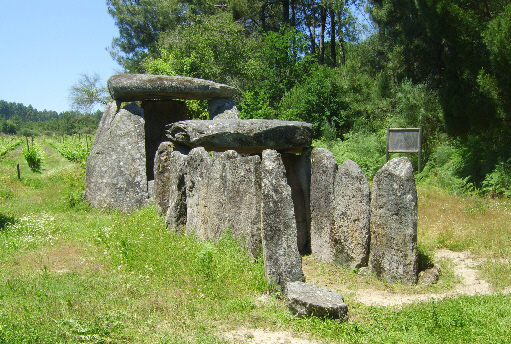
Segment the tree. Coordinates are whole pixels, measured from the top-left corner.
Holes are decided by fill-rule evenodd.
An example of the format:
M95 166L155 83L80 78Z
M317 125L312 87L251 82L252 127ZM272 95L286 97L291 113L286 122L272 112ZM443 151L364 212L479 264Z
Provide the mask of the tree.
M96 105L106 105L110 100L109 93L105 87L101 85L101 80L98 74L90 75L82 74L78 80L70 89L69 100L71 101L72 109L88 113L91 113Z

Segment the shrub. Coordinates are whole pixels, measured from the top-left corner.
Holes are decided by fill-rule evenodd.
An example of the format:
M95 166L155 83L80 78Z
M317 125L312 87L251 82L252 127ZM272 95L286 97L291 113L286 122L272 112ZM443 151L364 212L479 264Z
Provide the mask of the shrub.
M42 152L38 146L34 144L33 143L32 148L25 147L22 151L24 157L28 164L28 165L33 172L39 172L41 168L43 156L42 158Z

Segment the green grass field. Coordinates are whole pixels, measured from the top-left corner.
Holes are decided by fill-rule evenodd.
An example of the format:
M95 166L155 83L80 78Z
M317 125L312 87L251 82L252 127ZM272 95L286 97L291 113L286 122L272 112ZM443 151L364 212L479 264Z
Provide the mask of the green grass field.
M482 276L491 282L496 294L483 296L462 296L395 307L366 306L347 297L350 321L342 323L327 319L293 317L287 309L286 303L275 295L265 280L262 261L253 262L229 235L214 244L197 241L192 237L167 231L163 219L157 216L155 206L149 206L129 215L90 209L82 201L84 165L67 161L51 147L43 145L44 158L40 172L32 172L23 159L20 146L0 158L0 343L228 343L221 334L242 328L284 331L322 343L511 343L511 297L498 292L511 285L511 230L511 202L502 199L460 198L432 188L419 188L419 217L418 240L422 253L434 260L434 251L439 248L472 252L475 257L488 259L480 268ZM333 281L401 293L424 292L428 289L446 291L452 289L452 273L447 265L439 285L430 287L410 287L386 284L339 268L322 265L317 271L330 273ZM21 180L17 178L16 164L21 166Z

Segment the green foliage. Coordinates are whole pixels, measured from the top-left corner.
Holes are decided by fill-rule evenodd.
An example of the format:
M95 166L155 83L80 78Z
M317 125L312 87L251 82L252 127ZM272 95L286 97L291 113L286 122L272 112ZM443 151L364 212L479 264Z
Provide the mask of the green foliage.
M489 194L492 196L503 196L511 198L511 158L504 162L499 163L496 167L491 173L487 174L485 178L482 183L481 191Z
M20 144L24 142L22 137L0 135L0 157L4 156L6 153L20 145Z
M268 95L263 91L246 91L242 93L242 102L239 107L239 112L240 118L247 119L274 119L276 116L276 112L269 104L270 100Z
M85 135L59 136L54 136L50 138L45 139L45 141L58 151L61 155L70 161L85 164L90 152L93 140L92 136L84 134Z
M41 149L38 144L33 143L31 147L25 147L23 148L22 153L28 165L33 172L40 172L43 158L43 153Z
M74 85L69 89L69 98L73 110L81 111L89 114L97 105L105 105L112 100L106 87L101 85L101 80L98 74L91 75L85 74L81 74L80 77Z

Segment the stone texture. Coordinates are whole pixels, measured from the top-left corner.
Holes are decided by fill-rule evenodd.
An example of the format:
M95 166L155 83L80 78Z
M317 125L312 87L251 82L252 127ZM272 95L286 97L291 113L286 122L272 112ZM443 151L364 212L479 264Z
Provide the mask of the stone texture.
M207 216L201 220L207 222L207 239L215 241L221 238L229 228L232 235L247 251L254 259L258 257L261 251L261 158L257 156L241 157L234 151L230 150L216 156L208 176L207 189Z
M93 207L115 209L122 211L129 211L146 203L148 196L146 170L145 140L143 110L134 104L127 105L116 113L117 106L111 102L106 108L91 149L86 168L86 185L84 197Z
M168 171L167 200L167 204L163 204L162 209L162 213L166 214L166 227L176 231L182 231L187 222L187 201L186 182L187 164L188 156L174 149L170 154L167 165Z
M146 156L148 157L146 167L148 180L154 179L154 158L159 146L162 142L167 141L165 125L180 121L188 120L186 105L185 101L171 100L160 100L156 101L152 100L142 101L142 107L144 110L145 128L145 138Z
M187 210L186 229L187 233L192 233L202 240L206 240L210 237L208 233L207 214L208 214L207 185L209 179L208 175L211 171L212 161L211 157L207 151L202 147L198 147L191 150L187 158L185 179L186 195L186 204Z
M418 276L418 284L427 285L432 285L437 283L438 282L441 271L441 266L437 264L435 264L432 268L421 271Z
M169 201L168 197L170 182L170 156L174 149L173 143L169 142L162 142L159 146L154 159L154 199L157 209L159 215L165 215L167 210Z
M262 208L261 212L262 224L262 243L266 277L271 282L279 285L284 289L287 282L304 281L303 272L301 266L301 258L298 251L297 242L297 234L295 218L290 186L287 183L284 166L280 154L273 150L265 150L262 154Z
M334 229L334 213L333 209L334 197L334 182L338 167L337 163L333 154L329 150L322 148L313 148L311 155L311 189L310 194L311 216L311 247L312 253L317 259L331 264L334 260L334 249L332 245L330 237Z
M370 191L369 184L358 164L353 161L348 159L338 167L334 184L334 218L335 224L330 239L332 243L334 251L333 256L335 264L355 268L359 268L367 265L369 252L370 224Z
M209 150L218 151L235 150L240 153L260 153L265 149L270 148L284 152L301 153L304 147L310 147L312 140L312 125L304 122L269 120L232 120L194 120L178 122L169 126L167 137L173 142L193 148L201 146Z
M310 254L311 250L310 237L310 227L311 223L310 206L311 158L311 148L304 149L300 155L282 153L281 157L286 170L286 177L291 190L292 198L294 206L295 217L297 229L297 241L298 249L301 255Z
M210 120L233 119L239 119L239 113L237 108L233 100L225 98L215 98L208 101L208 106L209 116Z
M293 313L299 317L310 316L316 316L322 318L326 317L346 321L348 318L348 309L341 294L336 292L321 288L314 285L300 282L291 282L286 284L286 297L289 301L288 306Z
M206 80L188 77L176 76L136 74L116 74L109 78L107 83L109 91L113 99L121 101L137 101L151 99L191 99L208 100L214 98L230 98L239 92L233 87Z
M412 166L408 158L396 158L391 160L381 169L377 172L373 180L373 186L371 204L371 237L369 267L380 279L390 282L400 281L406 284L413 284L417 282L418 267L417 244L417 195Z

